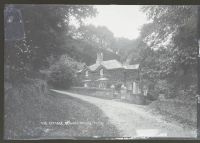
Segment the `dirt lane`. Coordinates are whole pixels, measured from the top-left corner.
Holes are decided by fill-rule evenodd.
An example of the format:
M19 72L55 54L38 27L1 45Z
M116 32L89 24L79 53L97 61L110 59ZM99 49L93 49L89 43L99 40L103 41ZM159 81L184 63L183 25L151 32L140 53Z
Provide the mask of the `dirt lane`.
M196 136L196 130L192 130L187 128L184 128L180 125L176 123L169 123L162 119L162 117L158 115L156 116L152 114L147 110L145 106L124 103L112 100L107 100L94 97L77 94L72 93L64 91L54 90L53 91L71 96L91 103L95 105L101 109L109 119L111 123L117 127L122 137L140 138L147 137L184 137L195 138Z

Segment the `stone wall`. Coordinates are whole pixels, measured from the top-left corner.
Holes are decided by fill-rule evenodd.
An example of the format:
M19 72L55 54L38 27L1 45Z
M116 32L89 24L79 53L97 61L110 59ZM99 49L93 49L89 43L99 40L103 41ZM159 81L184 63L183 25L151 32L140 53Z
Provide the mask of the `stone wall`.
M72 87L70 90L70 92L77 93L79 94L92 96L97 97L108 99L113 99L113 90L111 89L105 89L90 87L87 88L83 87Z

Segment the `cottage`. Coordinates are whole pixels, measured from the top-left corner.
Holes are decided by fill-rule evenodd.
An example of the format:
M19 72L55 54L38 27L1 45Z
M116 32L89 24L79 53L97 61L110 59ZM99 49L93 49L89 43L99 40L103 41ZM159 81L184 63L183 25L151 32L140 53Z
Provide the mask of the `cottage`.
M80 71L79 70L79 75L82 81L84 87L88 87L107 88L111 88L114 84L115 88L117 87L121 87L122 85L130 92L132 92L132 94L136 94L140 93L140 78L139 73L140 69L139 64L132 65L124 64L114 59L105 61L103 59L103 54L102 52L98 52L97 55L96 63L92 65L88 66L84 66L86 67Z

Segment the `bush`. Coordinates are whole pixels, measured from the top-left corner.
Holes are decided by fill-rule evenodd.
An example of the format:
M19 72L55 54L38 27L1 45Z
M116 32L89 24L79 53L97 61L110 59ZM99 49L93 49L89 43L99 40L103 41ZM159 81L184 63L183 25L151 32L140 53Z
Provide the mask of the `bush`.
M155 85L155 90L159 92L159 93L166 94L168 90L168 85L166 80L159 80Z
M77 82L75 74L75 70L74 72L69 66L63 64L59 64L55 66L51 69L51 70L50 74L48 78L48 84L55 88L62 89L68 89L74 84Z
M149 90L148 94L147 95L147 99L152 100L156 100L158 98L159 94L159 92L154 90Z
M167 80L158 80L156 84L155 85L155 92L158 94L164 94L165 96L165 98L172 98L176 96L176 92L174 83L168 83Z
M156 86L155 82L147 80L143 80L143 81L148 88L147 99L152 100L156 100L157 99L159 94L159 90L155 88L157 87Z

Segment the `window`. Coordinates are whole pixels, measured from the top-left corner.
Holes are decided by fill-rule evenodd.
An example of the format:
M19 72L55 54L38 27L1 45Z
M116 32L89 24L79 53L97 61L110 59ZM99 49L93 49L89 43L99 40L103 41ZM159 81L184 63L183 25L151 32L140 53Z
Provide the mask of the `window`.
M100 76L103 76L103 69L101 69L100 72Z
M85 74L85 76L88 76L88 71L86 71Z

